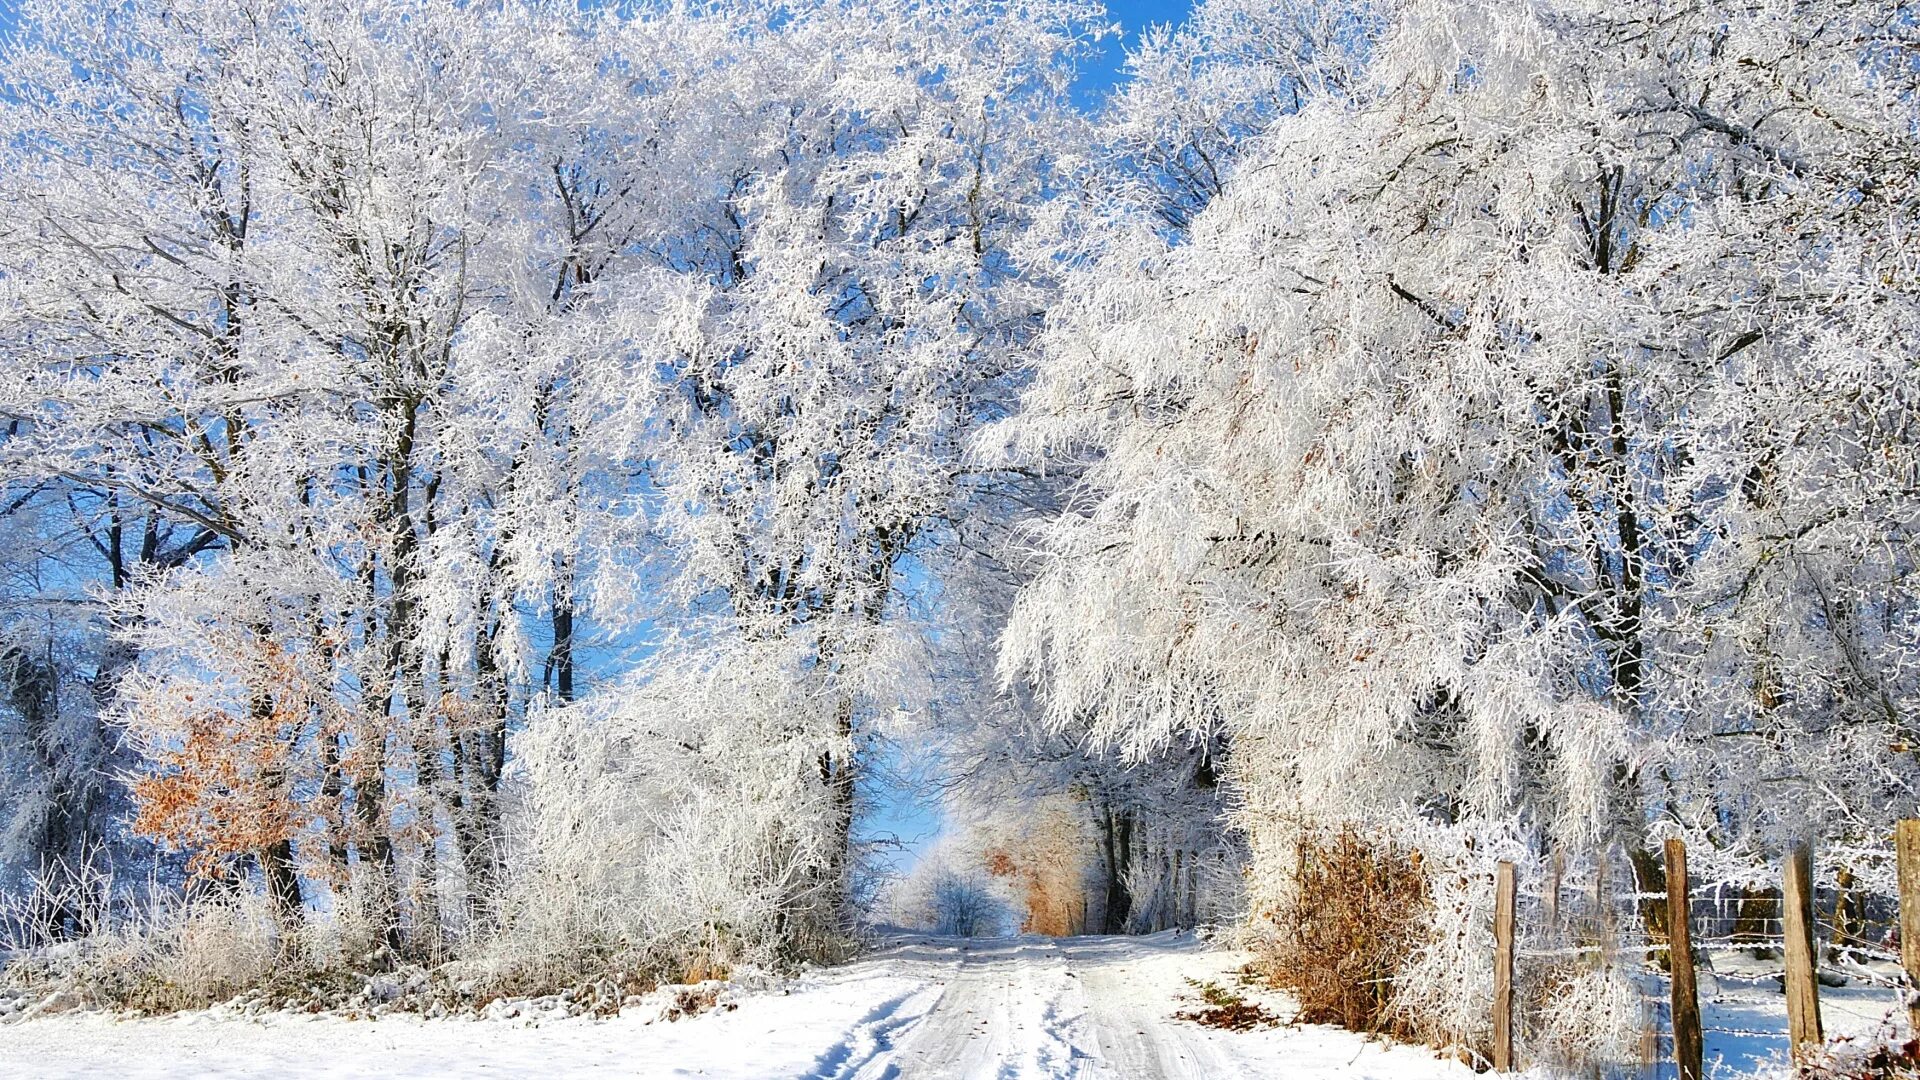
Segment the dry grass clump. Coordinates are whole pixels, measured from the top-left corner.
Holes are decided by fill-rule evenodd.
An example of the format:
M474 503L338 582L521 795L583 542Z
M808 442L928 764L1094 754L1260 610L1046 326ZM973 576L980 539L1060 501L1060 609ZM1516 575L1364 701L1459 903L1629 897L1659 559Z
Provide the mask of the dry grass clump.
M1204 1007L1176 1012L1173 1018L1223 1030L1244 1031L1280 1026L1280 1019L1264 1007L1213 981L1204 982L1188 979L1189 984L1198 989Z
M168 1012L211 1005L311 966L299 948L283 948L263 899L247 895L229 898L188 900L155 899L85 938L14 949L15 959L7 965L0 981L11 988L55 995L75 1006L149 1012Z
M1431 916L1431 904L1418 853L1367 838L1351 827L1329 834L1300 839L1289 902L1276 916L1272 949L1263 974L1293 993L1300 1003L1299 1022L1339 1025L1352 1030L1405 1036L1404 1021L1391 1009L1396 972L1422 940Z

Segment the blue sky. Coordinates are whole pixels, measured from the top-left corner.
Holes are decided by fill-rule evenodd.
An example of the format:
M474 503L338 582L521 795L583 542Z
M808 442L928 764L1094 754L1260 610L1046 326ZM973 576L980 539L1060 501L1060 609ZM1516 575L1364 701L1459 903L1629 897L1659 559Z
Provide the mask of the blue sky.
M1191 8L1190 0L1107 0L1106 5L1111 21L1119 23L1123 29L1122 38L1104 41L1102 55L1090 63L1082 76L1081 87L1095 95L1113 84L1118 78L1120 65L1124 57L1123 46L1130 46L1140 30L1151 24L1180 22ZM1 6L15 1L0 0Z

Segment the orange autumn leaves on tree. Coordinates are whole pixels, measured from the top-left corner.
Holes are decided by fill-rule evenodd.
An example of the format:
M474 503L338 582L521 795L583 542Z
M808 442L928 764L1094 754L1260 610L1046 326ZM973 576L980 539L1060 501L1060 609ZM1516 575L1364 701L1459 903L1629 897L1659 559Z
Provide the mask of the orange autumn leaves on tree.
M133 783L137 811L135 831L191 853L189 867L194 874L215 875L231 859L289 840L312 811L302 808L295 797L295 782L312 768L299 752L304 734L314 721L316 696L296 659L273 642L257 638L241 644L248 654L252 699L244 710L201 704L193 690L181 689L147 699L145 722L161 735L150 755L150 772Z
M285 776L290 754L283 740L273 737L278 726L272 713L263 721L213 709L187 719L185 742L177 749L162 753L154 764L155 773L136 780L132 788L139 808L134 828L142 834L192 852L189 868L196 874L209 874L228 857L258 850L292 836L294 808L278 778Z
M1088 842L1071 810L1049 805L1025 821L1025 828L1007 844L983 852L985 870L994 877L1018 881L1026 910L1021 931L1059 937L1085 932L1087 900L1085 859Z

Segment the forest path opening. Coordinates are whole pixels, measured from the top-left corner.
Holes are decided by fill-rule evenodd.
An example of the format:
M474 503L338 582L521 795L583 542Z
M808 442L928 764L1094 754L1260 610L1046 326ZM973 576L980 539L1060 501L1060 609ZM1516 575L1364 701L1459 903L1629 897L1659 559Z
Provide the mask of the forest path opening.
M940 989L922 1013L890 1030L885 1050L866 1055L831 1049L806 1080L1028 1080L1033 1077L1084 1080L1175 1080L1250 1077L1422 1077L1455 1074L1457 1068L1414 1048L1389 1048L1340 1030L1279 1028L1244 1032L1215 1030L1174 1016L1195 1005L1200 984L1212 983L1247 992L1235 978L1246 956L1210 946L1190 933L1165 932L1146 936L1116 936L968 938L898 935L863 959L837 970L844 979L926 980ZM1278 1016L1290 1012L1281 1000L1268 995ZM850 1030L846 1043L860 1043L865 1035Z

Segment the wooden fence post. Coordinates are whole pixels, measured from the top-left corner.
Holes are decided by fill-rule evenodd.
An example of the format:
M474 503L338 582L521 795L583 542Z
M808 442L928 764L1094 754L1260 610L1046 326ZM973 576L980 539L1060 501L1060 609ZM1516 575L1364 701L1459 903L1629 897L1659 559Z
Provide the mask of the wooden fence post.
M1689 882L1684 841L1669 838L1664 844L1665 868L1670 935L1669 954L1673 1051L1680 1080L1701 1080L1703 1061L1703 1034L1697 998L1695 968L1690 942Z
M1565 869L1565 850L1557 843L1553 849L1551 857L1549 879L1545 895L1547 924L1556 935L1560 928L1560 895Z
M1789 1024L1790 1046L1796 1057L1805 1045L1818 1046L1824 1042L1818 999L1817 960L1814 945L1812 862L1810 846L1803 842L1793 847L1786 861L1783 904L1785 943L1785 987Z
M1907 993L1910 1028L1915 1035L1920 1035L1920 820L1904 819L1898 822L1895 837L1900 910L1899 930L1903 965L1907 974Z
M1492 1057L1495 1070L1504 1072L1513 1070L1512 991L1513 986L1516 888L1514 863L1502 860L1498 865L1496 881L1496 900L1494 929L1496 946L1493 1001L1493 1034Z

